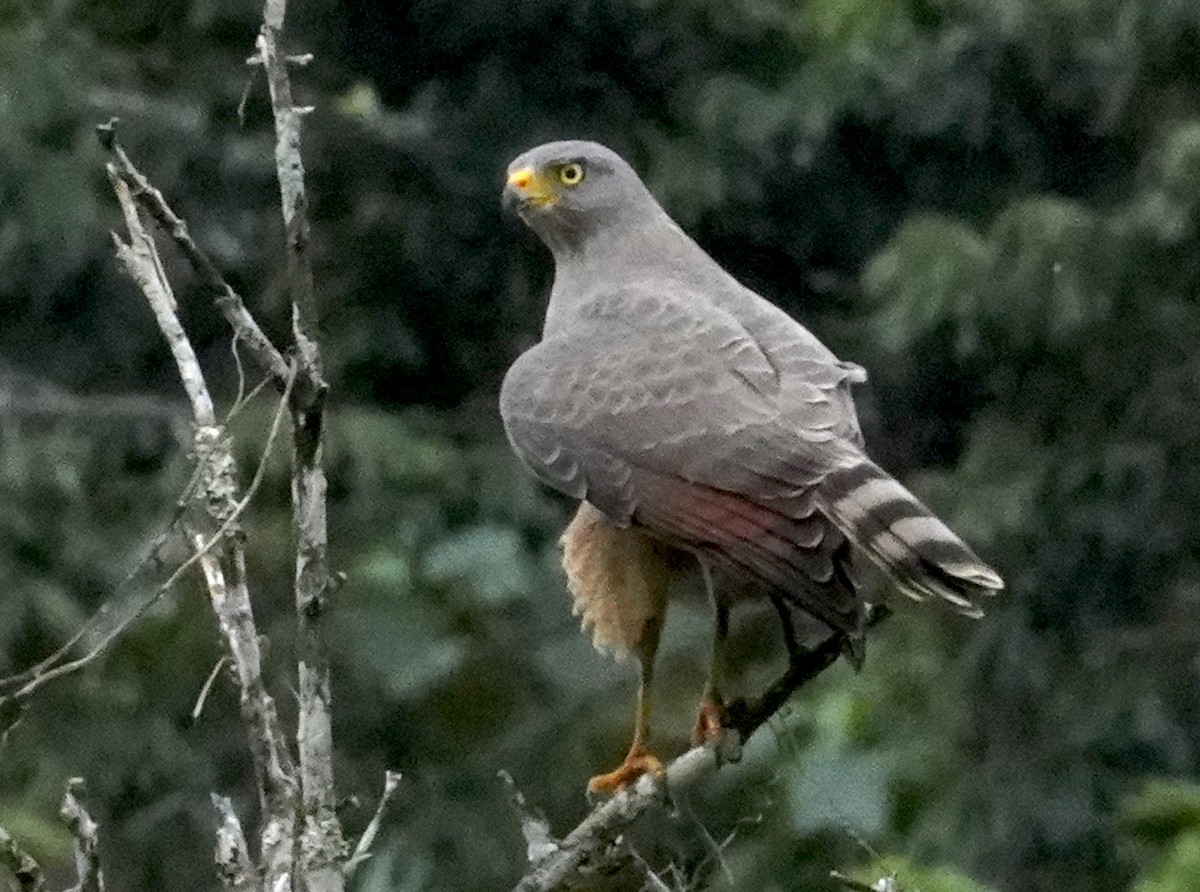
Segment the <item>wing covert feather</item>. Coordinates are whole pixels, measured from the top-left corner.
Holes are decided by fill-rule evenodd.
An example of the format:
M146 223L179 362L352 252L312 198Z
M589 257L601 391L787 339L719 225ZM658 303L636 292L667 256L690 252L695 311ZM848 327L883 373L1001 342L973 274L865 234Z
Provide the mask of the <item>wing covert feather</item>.
M570 330L558 332L524 354L510 370L502 388L501 409L513 448L544 482L568 494L591 502L619 525L638 523L675 545L708 555L716 562L798 599L803 607L835 628L856 632L862 611L850 581L845 536L819 512L813 486L842 459L838 432L845 426L834 395L848 375L836 366L805 378L791 370L780 372L732 317L631 289L584 305Z

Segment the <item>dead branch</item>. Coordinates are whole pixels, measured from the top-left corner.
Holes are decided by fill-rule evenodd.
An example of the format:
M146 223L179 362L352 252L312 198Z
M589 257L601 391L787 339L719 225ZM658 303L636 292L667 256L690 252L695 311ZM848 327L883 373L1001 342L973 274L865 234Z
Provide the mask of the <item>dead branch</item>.
M522 833L526 843L526 858L530 864L536 866L558 850L560 844L552 835L550 825L542 811L530 805L508 771L502 769L499 774L508 791L510 801L520 821Z
M885 876L871 884L860 881L836 871L832 871L830 877L838 882L851 892L899 892L899 887L894 876Z
M278 49L286 11L286 0L266 0L257 50L268 83L276 135L276 165L286 242L287 282L291 298L294 348L303 379L311 385L292 399L293 443L292 493L294 526L296 534L295 598L298 627L298 762L304 824L301 831L299 862L313 892L342 892L344 881L340 863L347 851L337 815L334 779L329 661L323 625L327 599L333 588L327 559L326 480L323 464L324 405L326 390L319 347L315 337L317 321L310 251L310 229L300 137L302 117L308 110L295 106L286 60Z
M293 344L288 358L274 345L160 193L132 163L116 139L115 120L97 129L101 142L113 158L107 169L129 233L127 243L114 235L118 259L142 291L173 356L191 411L195 472L170 529L181 528L193 552L153 594L126 616L103 623L101 641L79 660L61 662L83 632L52 657L6 685L20 688L0 702L25 699L43 684L91 662L138 615L196 564L200 566L227 656L222 660L237 683L260 798L259 865L253 863L242 827L228 799L213 796L218 819L216 862L225 889L277 891L301 887L308 892L343 892L345 876L366 858L400 778L389 771L377 812L345 866L346 846L335 810L329 669L322 621L333 586L327 560L326 481L323 465L324 404L328 388L315 335L316 317L304 172L299 150L301 117L309 110L293 105L285 58L278 50L286 0L266 0L256 59L266 74L276 126L276 158L286 236L287 277L293 308ZM297 768L262 674L262 657L251 605L240 517L262 480L263 468L286 411L293 425L293 522L296 535L295 597L298 627L298 689ZM236 345L244 343L282 396L260 464L242 498L230 438L218 415L198 359L178 316L175 298L142 213L157 222L183 254L233 330L240 383L243 379ZM69 793L63 805L79 841L80 892L100 892L102 885L95 845L95 825ZM241 406L242 384L232 413Z
M385 774L384 788L375 813L360 838L353 853L346 861L342 868L345 878L350 880L359 865L370 857L370 850L378 833L386 810L398 790L402 774L388 770Z
M218 818L216 837L215 860L223 888L229 892L244 892L255 889L257 884L255 873L242 827L229 798L212 793L212 804Z
M24 703L42 686L83 668L99 657L124 630L169 590L194 561L178 568L148 594L132 587L135 580L149 565L161 570L161 553L176 532L186 506L194 495L198 477L195 473L178 500L175 516L150 544L146 554L126 576L121 585L92 615L74 635L48 656L26 669L0 680L0 697L0 709L12 703ZM81 657L65 662L67 656L85 637L92 640L90 647Z
M202 427L215 427L217 422L214 406L195 353L178 318L176 300L161 263L155 244L141 223L127 184L118 177L114 165L109 165L107 169L123 213L130 240L124 244L114 232L113 237L118 259L142 291L170 348L191 407L195 423Z
M240 691L240 706L255 769L262 812L260 839L265 887L272 890L291 876L294 835L295 783L291 759L274 702L263 681L260 649L245 572L245 555L238 519L260 481L266 458L265 454L248 495L240 499L232 446L227 431L220 425L201 368L181 323L152 238L143 226L132 191L113 165L109 165L110 179L123 212L129 235L128 245L116 238L118 257L143 292L170 347L192 406L194 420L193 449L197 464L198 490L185 516L184 528L195 549L192 557L173 573L172 582L191 564L200 563L220 632ZM290 372L285 382L283 399L268 439L267 452L278 428L283 408L291 394L294 377Z
M621 792L594 808L591 813L564 838L546 847L551 850L514 888L514 892L546 892L564 887L568 882L581 877L586 870L598 869L627 857L626 851L615 843L622 832L654 805L663 802L668 791L681 791L689 788L716 770L719 764L718 754L713 747L696 747L673 760L668 764L665 778L661 781L645 775L631 788Z
M0 866L8 871L16 882L19 892L41 892L45 886L45 880L40 866L35 859L20 847L12 836L4 827L0 826Z
M99 857L98 826L74 793L82 786L82 779L73 778L68 781L60 809L60 815L75 839L74 853L78 885L70 892L104 892L104 881Z
M163 196L131 162L116 138L116 118L96 128L101 145L113 155L112 169L128 188L135 201L173 240L234 331L235 338L246 345L259 364L272 378L277 388L282 391L289 374L288 363L248 311L241 296L226 282L212 262L191 237L185 222L174 213Z
M565 888L588 872L610 869L630 857L627 849L619 844L620 835L651 807L702 782L726 762L738 760L741 744L773 716L794 692L832 665L843 652L842 636L834 635L792 662L787 671L758 698L734 701L727 709L727 733L716 748L711 745L695 747L670 762L662 780L646 774L630 788L597 805L565 838L556 842L545 827L549 843L540 840L536 850L530 841L529 827L538 827L539 817L525 806L523 798L513 797L529 847L530 870L514 888L514 892L545 892ZM890 614L885 606L870 607L867 625L875 625Z

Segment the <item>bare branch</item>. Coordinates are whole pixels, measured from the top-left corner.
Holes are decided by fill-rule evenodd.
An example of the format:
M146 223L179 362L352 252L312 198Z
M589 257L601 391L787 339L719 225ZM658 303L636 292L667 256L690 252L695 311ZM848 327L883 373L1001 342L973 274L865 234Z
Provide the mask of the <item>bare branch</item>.
M277 436L294 377L289 377L279 408L275 416L256 472L244 496L224 512L223 520L214 533L168 576L149 596L142 599L111 599L101 607L87 624L53 654L27 670L0 680L0 689L22 685L12 693L0 697L0 706L26 699L44 685L81 669L99 657L128 626L172 588L176 582L228 534L236 529L236 525L260 486L265 474L266 464ZM184 501L190 500L201 477L208 476L207 491L212 494L220 490L224 495L217 502L227 502L236 496L236 485L233 481L233 460L229 445L223 442L223 428L197 428L194 448L199 459L197 473L185 489ZM100 631L99 639L83 656L65 663L58 663L88 631ZM169 534L163 532L151 552L151 558ZM108 617L119 608L121 612L109 621ZM213 467L226 469L214 473ZM132 579L137 569L126 580Z
M215 860L222 887L229 892L240 892L255 889L257 885L255 873L241 824L228 797L212 794L211 801L218 818L216 837Z
M553 837L549 823L540 809L530 806L508 771L502 769L498 774L507 788L510 801L520 820L522 833L527 845L526 859L531 865L536 866L560 849L560 842Z
M114 165L108 164L107 169L112 186L120 204L130 236L129 244L124 243L113 233L118 258L144 294L176 362L180 377L192 407L194 421L201 426L216 426L216 412L197 358L178 318L175 298L165 274L154 242L142 225L128 185L118 175Z
M195 551L166 583L171 585L190 564L200 564L237 684L258 781L263 817L261 831L262 884L266 889L290 888L295 874L309 892L340 892L345 886L340 865L346 849L335 808L328 657L321 622L332 581L327 561L326 482L323 466L323 408L327 388L315 334L316 318L304 173L299 147L302 116L310 110L294 105L286 64L308 59L283 57L278 48L286 10L285 0L266 0L263 26L255 47L269 85L277 137L276 159L286 236L287 277L293 308L294 364L289 364L256 323L241 300L191 238L185 224L130 161L115 139L114 121L98 130L101 141L114 157L109 169L131 234L128 246L118 242L120 257L143 290L172 349L193 410L199 494L183 523ZM234 459L224 428L218 422L200 369L175 312L174 302L152 241L140 225L139 208L160 224L184 254L234 330L235 342L244 342L284 397L266 446L272 444L285 406L290 413L293 429L293 511L297 542L295 587L298 622L298 777L294 771L272 699L266 691L246 579L245 560L237 520L261 478L257 473L245 499L238 500ZM234 889L241 880L242 832L225 821L221 842L226 886ZM396 782L389 776L383 801L355 856L364 859Z
M15 879L19 892L41 892L45 886L45 880L41 868L34 858L22 849L4 827L0 826L0 866L7 870Z
M274 888L277 882L291 875L294 834L295 783L293 767L274 701L266 689L262 674L259 640L254 621L246 575L245 555L239 537L226 538L222 550L226 556L223 561L211 548L224 534L219 532L207 540L201 533L192 533L196 550L195 557L201 564L212 604L240 692L240 704L256 773L263 817L260 832L260 845L267 888ZM223 563L230 563L233 575L233 585L227 581Z
M72 892L104 892L104 882L99 855L98 826L74 793L82 787L81 778L73 778L68 781L60 809L60 814L68 828L75 838L75 861L78 884Z
M347 860L342 869L345 877L350 879L359 865L371 856L370 850L374 843L387 807L397 792L402 777L401 773L388 770L385 774L385 782L383 791L375 813L359 840L351 857Z
M843 652L843 641L840 635L832 635L815 648L790 664L788 670L758 698L751 700L738 700L729 705L727 719L730 726L739 732L743 740L748 740L751 735L783 706L794 692L832 665ZM865 627L872 628L892 614L887 605L868 605Z
M295 107L286 60L278 48L286 12L286 0L265 0L262 28L256 46L268 83L276 135L275 155L286 241L288 285L292 301L294 347L302 379L310 385L292 399L293 443L292 502L296 544L295 591L298 628L298 753L303 824L298 862L313 892L339 892L345 887L340 865L346 846L335 810L330 676L323 624L327 598L332 588L327 556L326 479L323 467L323 412L326 390L319 347L315 337L317 321L310 251L310 227L300 139L301 121L306 110Z
M627 858L625 851L614 843L621 832L654 805L663 802L667 791L678 791L687 789L717 769L719 763L716 750L706 747L696 747L676 758L668 765L664 782L649 775L641 777L634 786L617 794L594 808L588 816L557 845L556 850L530 871L514 888L514 892L544 892L561 888L569 881L578 878L582 869Z
M298 67L304 67L313 61L314 57L313 53L304 53L302 54L293 54L284 56L284 60L287 64L294 65ZM261 66L263 63L261 56L251 56L244 61L249 66Z
M226 665L229 659L227 655L222 655L216 662L205 681L198 695L191 714L193 723L198 721L202 713L209 694L220 672Z
M294 859L296 786L291 758L273 698L268 693L262 675L262 662L247 581L244 549L238 520L262 481L266 463L285 412L295 394L296 376L289 367L281 386L283 393L257 470L245 497L239 498L236 464L229 436L217 419L200 367L179 319L152 242L143 227L128 184L110 164L110 175L130 232L130 246L118 245L118 254L150 303L159 326L168 341L192 403L195 424L193 450L197 464L197 493L183 523L195 550L162 587L167 588L195 562L200 564L217 622L240 692L240 704L256 775L262 815L260 837L264 882L267 888L285 887L290 881ZM140 184L146 194L157 193L143 178ZM181 220L177 229L186 234Z
M830 873L830 877L852 892L899 892L899 887L894 876L886 876L881 878L874 883L868 884L845 875L835 870Z
M276 132L275 154L287 248L289 286L293 303L293 329L297 347L306 361L317 359L308 355L308 340L316 325L313 278L309 253L310 236L303 162L300 151L300 132L303 112L295 107L287 65L278 48L286 12L286 0L266 0L264 7L264 22L257 41L258 54L267 76Z
M793 661L786 672L760 697L750 701L739 700L729 705L727 713L728 732L718 746L695 747L669 763L663 781L644 775L630 788L597 805L584 820L538 862L531 858L531 869L514 888L514 892L543 892L563 888L580 877L582 872L615 864L628 858L628 853L617 842L621 833L668 793L680 793L703 781L723 764L739 758L741 741L746 740L782 706L793 692L831 666L842 652L843 642L840 635L832 635L814 649ZM870 608L867 625L875 625L890 612L882 606Z
M113 154L112 168L120 179L126 183L135 202L155 220L177 245L241 342L245 343L261 367L270 374L277 388L282 391L289 374L289 365L246 308L242 297L226 282L212 262L190 236L186 223L173 212L162 195L131 162L117 140L115 128L117 122L114 118L108 124L97 127L97 133L103 147Z

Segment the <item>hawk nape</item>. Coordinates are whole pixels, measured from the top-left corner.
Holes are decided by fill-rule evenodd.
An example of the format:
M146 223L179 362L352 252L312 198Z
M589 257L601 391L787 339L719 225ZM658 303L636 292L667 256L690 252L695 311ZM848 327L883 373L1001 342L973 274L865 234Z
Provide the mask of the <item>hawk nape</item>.
M513 449L544 483L583 502L563 537L564 565L576 607L599 647L639 658L641 674L634 742L622 766L591 781L592 791L613 791L662 765L649 751L647 694L665 606L671 550L687 551L698 562L716 613L713 658L693 738L704 741L720 733L722 725L720 654L734 592L757 591L776 602L785 621L794 606L814 616L843 638L845 653L861 660L866 607L850 572L855 555L869 557L906 595L942 599L967 615L980 615L979 598L1002 589L1002 579L906 489L867 457L850 390L866 376L860 367L840 360L797 321L731 277L672 221L623 158L599 144L571 140L542 145L523 154L510 164L504 198L552 251L556 270L541 341L515 361L502 384L500 409ZM751 585L715 586L713 574Z

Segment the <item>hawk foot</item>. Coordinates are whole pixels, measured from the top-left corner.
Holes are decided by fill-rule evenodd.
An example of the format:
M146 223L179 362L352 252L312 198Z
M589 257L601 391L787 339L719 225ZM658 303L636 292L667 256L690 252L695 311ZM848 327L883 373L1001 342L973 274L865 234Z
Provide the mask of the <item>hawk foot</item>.
M665 767L661 761L640 744L634 744L620 766L610 772L593 777L588 784L588 793L590 797L598 797L609 796L632 785L644 774L651 774L658 778L665 776Z
M728 727L726 709L721 701L712 697L705 697L701 702L695 725L691 737L693 745L699 746L711 743L719 743L724 736Z

